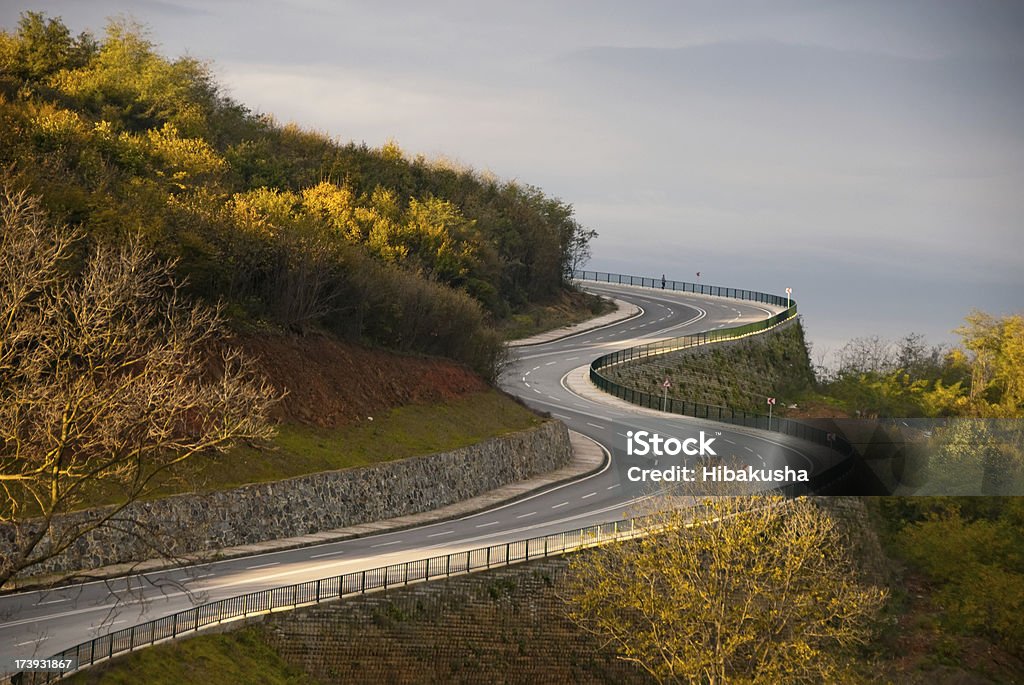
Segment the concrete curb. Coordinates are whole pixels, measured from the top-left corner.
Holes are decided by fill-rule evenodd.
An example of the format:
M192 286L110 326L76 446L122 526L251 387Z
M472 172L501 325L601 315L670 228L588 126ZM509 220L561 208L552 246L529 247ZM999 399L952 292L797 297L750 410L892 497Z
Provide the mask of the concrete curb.
M614 299L613 301L617 307L616 311L569 326L562 327L526 338L507 342L507 346L511 348L538 345L564 339L572 336L633 318L640 315L642 310L636 305L622 300Z

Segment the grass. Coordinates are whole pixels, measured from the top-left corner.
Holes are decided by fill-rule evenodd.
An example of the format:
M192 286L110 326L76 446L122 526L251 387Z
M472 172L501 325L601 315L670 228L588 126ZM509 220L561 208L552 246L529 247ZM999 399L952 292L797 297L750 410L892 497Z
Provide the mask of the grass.
M71 685L134 685L140 683L151 685L177 685L183 683L205 683L209 685L249 685L253 683L264 685L302 685L319 682L303 671L285 662L262 638L258 628L248 627L230 633L206 634L177 642L153 646L71 676L63 681Z
M294 425L283 425L270 448L243 447L215 460L202 474L211 480L205 486L211 489L222 489L247 483L277 480L316 472L366 466L381 462L454 449L474 444L489 438L539 425L542 421L537 415L503 394L491 390L439 404L403 406L353 425L333 430L326 430Z
M149 499L194 491L207 492L232 488L251 483L273 481L319 472L364 466L464 447L497 436L539 425L544 420L509 397L493 389L442 403L406 405L351 425L329 430L294 424L281 425L274 440L267 447L240 446L226 454L195 457L180 465L152 491ZM92 492L79 508L86 508L118 502L115 492Z
M530 305L525 309L498 323L498 331L505 340L513 340L530 337L534 335L578 323L616 310L616 306L611 301L588 293L575 292L561 294L558 299L548 303Z

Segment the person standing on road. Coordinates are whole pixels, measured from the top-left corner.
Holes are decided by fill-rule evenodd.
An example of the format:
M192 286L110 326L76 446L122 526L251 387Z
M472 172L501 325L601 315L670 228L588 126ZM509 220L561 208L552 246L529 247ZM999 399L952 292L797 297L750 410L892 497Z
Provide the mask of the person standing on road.
M664 273L661 278L661 288L664 290L666 287L666 277Z

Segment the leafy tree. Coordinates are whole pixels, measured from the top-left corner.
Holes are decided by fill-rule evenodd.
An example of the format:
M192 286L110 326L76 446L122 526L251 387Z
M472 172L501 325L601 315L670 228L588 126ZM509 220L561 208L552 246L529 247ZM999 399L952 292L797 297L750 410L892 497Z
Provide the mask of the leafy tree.
M898 526L894 533L895 547L904 560L929 576L937 586L936 601L942 607L941 622L956 632L984 635L1001 643L1003 647L1020 656L1024 655L1024 521L1024 499L1017 497L1000 498L975 498L887 499L879 501L891 509L901 507L908 510L910 520Z
M136 240L120 248L97 246L77 273L73 264L79 235L49 223L34 198L5 186L0 194L0 510L0 520L8 553L0 557L0 585L22 570L61 553L87 532L102 526L116 526L123 507L149 493L155 478L175 465L205 453L226 450L239 440L267 438L272 432L265 418L275 393L257 377L241 354L223 345L221 310L187 303L168 263L158 263ZM115 492L122 504L108 509L92 520L55 521L97 492ZM216 365L208 363L215 352L221 356ZM161 541L150 541L157 550Z
M845 651L868 640L872 620L884 600L885 592L860 584L844 546L844 538L834 521L809 499L787 500L777 496L713 497L703 502L702 513L696 521L676 510L657 518L658 532L637 540L602 546L572 559L567 594L572 620L615 647L622 659L635 662L660 682L744 683L830 682L842 671Z
M159 56L142 26L130 20L118 19L108 22L104 38L94 59L79 68L65 69L54 75L50 81L57 89L103 119L133 131L161 127L170 122L187 137L208 134L208 117L219 102L208 66L192 58L182 58L170 63Z
M962 336L964 347L968 350L971 373L970 397L987 416L1018 417L1024 416L1024 316L1014 315L997 318L981 311L973 311L966 319L965 325L956 331Z
M30 11L22 14L15 35L6 39L0 53L0 68L27 81L40 80L62 69L76 68L83 65L95 54L97 47L91 35L84 33L77 38L72 38L66 26L59 19L47 19L43 13Z
M934 430L929 442L930 490L941 493L999 495L1024 495L1024 427L1019 420L960 417L951 419Z

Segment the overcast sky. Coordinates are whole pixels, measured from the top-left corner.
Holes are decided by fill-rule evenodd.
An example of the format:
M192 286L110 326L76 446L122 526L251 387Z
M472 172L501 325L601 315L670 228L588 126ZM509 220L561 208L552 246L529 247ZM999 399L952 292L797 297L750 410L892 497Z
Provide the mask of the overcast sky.
M268 1L14 2L2 0L0 23L11 28L24 8L62 16L72 29L101 31L106 17L126 12L147 25L164 53L209 59L226 91L252 109L374 147L394 138L407 152L444 157L536 185L574 205L581 222L599 232L590 268L691 280L699 270L702 282L780 292L791 285L819 352L854 336L923 332L933 341L947 341L971 306L1006 314L1024 306L1024 3L992 0L720 2L404 2Z

